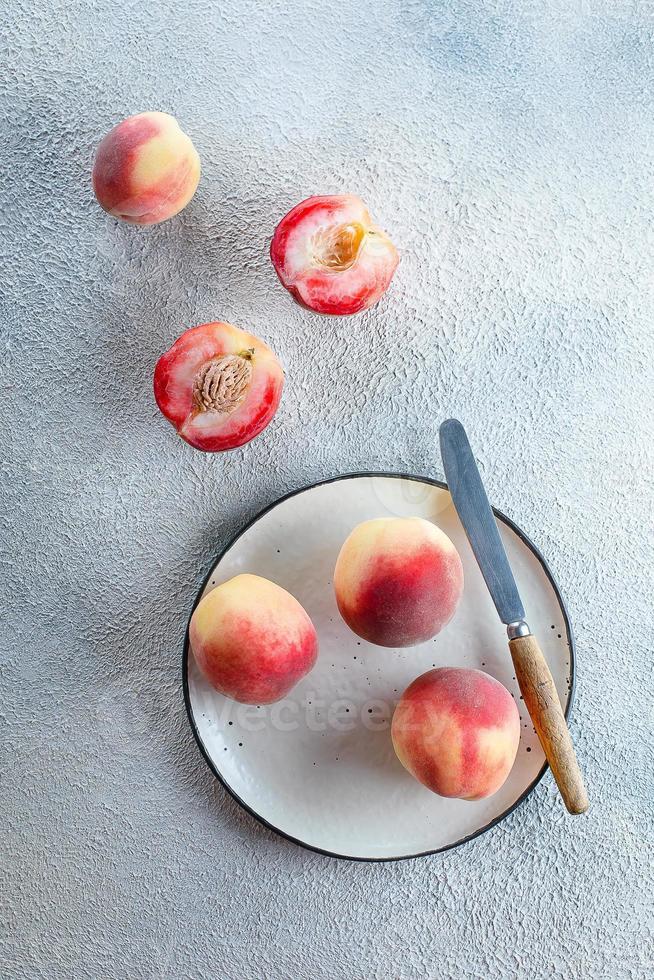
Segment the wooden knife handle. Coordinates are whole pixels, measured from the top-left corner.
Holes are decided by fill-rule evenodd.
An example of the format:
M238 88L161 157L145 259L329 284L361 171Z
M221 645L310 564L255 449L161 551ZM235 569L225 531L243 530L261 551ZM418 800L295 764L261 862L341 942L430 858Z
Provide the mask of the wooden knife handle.
M567 809L571 814L581 814L589 808L589 802L557 691L550 671L536 638L532 635L510 639L509 645L520 689L547 759Z

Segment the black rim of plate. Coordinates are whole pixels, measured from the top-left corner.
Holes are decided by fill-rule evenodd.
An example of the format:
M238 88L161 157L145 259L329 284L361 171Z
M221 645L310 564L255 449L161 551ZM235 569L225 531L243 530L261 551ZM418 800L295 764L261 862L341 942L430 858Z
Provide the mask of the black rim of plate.
M429 477L395 472L375 471L363 471L344 474L315 482L285 494L261 510L236 533L221 551L211 567L201 586L192 608L185 635L182 667L184 700L192 732L202 755L214 775L236 802L262 825L289 841L310 851L341 860L362 862L381 863L409 860L449 851L473 840L490 830L516 810L538 785L548 767L547 761L532 782L512 805L475 832L443 847L413 853L393 856L371 857L342 854L313 845L291 835L267 820L246 803L230 785L220 771L206 749L196 723L191 703L188 678L189 636L190 618L201 598L212 574L221 561L242 535L277 506L293 497L318 487L345 480L361 478L385 478L405 480L427 484L447 491L447 483ZM567 719L574 699L576 669L575 664L575 643L567 609L557 584L543 555L523 531L508 517L493 507L495 517L509 527L531 551L540 563L552 587L562 614L569 652L569 685L564 714Z

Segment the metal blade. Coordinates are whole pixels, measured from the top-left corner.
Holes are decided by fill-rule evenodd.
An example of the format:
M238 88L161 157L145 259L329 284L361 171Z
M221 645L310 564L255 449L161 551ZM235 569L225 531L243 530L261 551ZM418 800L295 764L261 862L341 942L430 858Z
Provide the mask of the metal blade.
M459 517L501 620L505 625L526 619L524 609L517 588L482 481L463 426L457 419L449 419L440 426L440 445L447 484Z

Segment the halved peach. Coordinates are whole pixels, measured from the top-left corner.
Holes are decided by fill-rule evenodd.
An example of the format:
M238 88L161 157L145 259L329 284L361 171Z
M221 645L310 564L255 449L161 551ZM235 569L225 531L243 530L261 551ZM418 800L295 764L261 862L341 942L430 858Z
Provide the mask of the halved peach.
M364 203L354 195L313 196L299 204L285 216L275 230L271 245L271 259L281 282L297 302L315 312L332 315L349 315L358 313L375 304L389 286L399 260L398 253L387 235L374 224Z
M279 406L284 380L282 365L270 348L257 337L225 322L211 322L187 330L157 362L154 375L154 392L158 407L186 442L198 449L209 452L223 451L239 447L253 439L269 424Z
M174 117L162 112L144 112L126 119L112 129L101 142L98 148L93 170L93 186L98 201L104 210L124 221L143 225L159 223L175 215L187 205L196 191L200 176L200 159L190 138L182 131Z

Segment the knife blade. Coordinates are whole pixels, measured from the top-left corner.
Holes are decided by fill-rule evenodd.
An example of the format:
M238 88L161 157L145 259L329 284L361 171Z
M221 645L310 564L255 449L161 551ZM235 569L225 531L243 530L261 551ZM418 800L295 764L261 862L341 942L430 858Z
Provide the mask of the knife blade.
M448 487L456 509L500 618L507 628L509 647L521 692L562 797L569 812L577 815L588 810L588 799L557 690L545 658L525 619L525 614L516 583L463 425L455 418L442 423L439 434L442 457Z
M501 620L506 625L525 621L525 612L473 454L463 425L457 419L449 419L441 424L440 433L441 452L448 488L482 574Z

